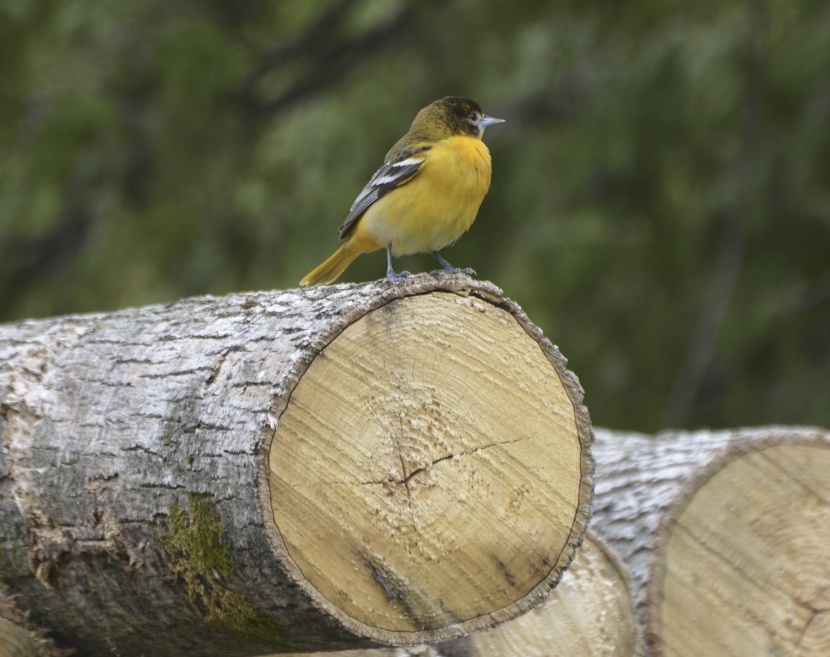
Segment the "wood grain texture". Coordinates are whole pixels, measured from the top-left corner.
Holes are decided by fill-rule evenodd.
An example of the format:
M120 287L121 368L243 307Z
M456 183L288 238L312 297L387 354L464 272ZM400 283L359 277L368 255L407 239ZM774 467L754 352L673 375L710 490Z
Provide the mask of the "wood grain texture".
M516 614L554 583L582 539L591 491L590 423L582 403L582 392L558 351L496 287L461 276L418 276L401 285L376 284L330 286L309 290L192 298L169 305L0 326L0 549L0 577L34 624L52 629L59 647L82 646L81 654L239 655L292 650L330 649L447 639ZM549 544L551 567L532 590L516 590L517 605L493 608L490 617L402 634L356 621L311 585L283 541L274 513L281 505L272 496L270 457L286 454L271 445L283 415L291 409L293 392L312 364L350 326L400 300L436 294L463 301L473 298L516 319L518 333L530 338L565 388L579 447L579 492L572 529L563 543ZM456 444L451 451L405 456L392 480L406 471L410 488L423 504L430 488L422 483L435 478L457 478L478 456L464 454ZM422 421L432 428L411 435L431 435L436 450L454 418L438 421L426 411ZM512 451L522 444L499 446L495 435L488 458L527 467ZM474 551L494 534L474 533L457 549ZM376 481L375 462L368 458L363 482ZM337 449L320 442L319 454L337 457ZM541 561L537 545L527 550L529 561ZM349 459L360 456L356 441L346 448ZM574 488L558 477L566 498ZM411 419L421 421L421 398ZM357 468L348 464L342 473L355 475ZM546 522L555 524L560 518L549 512ZM524 503L533 506L533 485ZM525 589L533 577L523 573Z
M24 628L0 616L0 657L39 657L38 647L35 642Z
M562 655L585 657L634 657L642 654L642 645L635 617L633 602L629 593L627 571L612 552L590 533L560 583L540 606L519 617L490 630L478 633L444 644L406 649L354 650L331 653L315 653L307 657L552 657ZM302 657L296 653L288 657Z
M550 359L510 313L479 298L444 293L417 296L395 301L349 325L312 363L292 393L292 403L282 416L271 450L271 487L277 527L303 575L323 597L361 624L398 633L411 633L465 623L518 603L528 609L526 598L568 562L582 494L582 446L571 401Z
M769 427L720 432L666 433L656 437L598 431L596 449L598 478L594 528L621 554L632 572L633 591L651 655L684 657L701 656L781 655L822 656L830 653L827 618L830 596L830 434L820 429L793 427Z
M548 657L556 655L578 655L582 657L634 657L642 652L641 639L628 586L628 577L624 567L601 541L591 538L590 532L573 563L558 586L543 604L524 615L492 630L469 636L465 639L470 657Z

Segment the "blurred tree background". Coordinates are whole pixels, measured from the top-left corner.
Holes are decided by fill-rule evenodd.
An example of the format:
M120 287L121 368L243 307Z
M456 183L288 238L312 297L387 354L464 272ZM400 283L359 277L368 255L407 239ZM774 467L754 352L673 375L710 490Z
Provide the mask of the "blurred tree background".
M168 302L186 295L290 287L337 247L337 229L355 196L421 106L443 95L468 95L508 122L486 134L495 164L492 188L475 225L446 256L505 289L566 353L583 384L596 425L650 431L669 426L731 426L774 422L830 424L830 4L823 0L642 0L636 3L559 0L283 0L97 1L9 0L0 6L0 321ZM384 276L384 254L360 257L342 280L369 280ZM435 266L427 255L399 262L415 272Z

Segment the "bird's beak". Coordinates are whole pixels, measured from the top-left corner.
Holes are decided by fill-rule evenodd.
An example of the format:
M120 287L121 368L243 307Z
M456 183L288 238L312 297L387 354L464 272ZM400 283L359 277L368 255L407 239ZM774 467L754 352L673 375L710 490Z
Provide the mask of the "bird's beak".
M485 115L483 115L480 122L481 127L485 127L496 124L505 122L505 120Z

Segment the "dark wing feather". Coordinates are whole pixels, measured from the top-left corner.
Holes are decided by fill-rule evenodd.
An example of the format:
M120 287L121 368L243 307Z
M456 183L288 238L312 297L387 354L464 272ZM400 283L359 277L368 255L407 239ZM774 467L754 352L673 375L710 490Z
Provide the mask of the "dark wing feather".
M402 152L399 157L392 161L384 163L375 173L355 200L344 223L339 227L340 239L347 237L363 214L377 201L390 192L413 179L419 172L425 160L429 146L423 146L415 150L410 150Z

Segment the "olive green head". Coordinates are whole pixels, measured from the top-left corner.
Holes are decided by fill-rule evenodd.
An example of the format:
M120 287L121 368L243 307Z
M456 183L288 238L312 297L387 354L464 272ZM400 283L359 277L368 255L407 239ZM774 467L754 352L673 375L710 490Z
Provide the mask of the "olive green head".
M453 96L449 96L437 100L420 111L413 122L410 132L432 139L463 135L481 138L486 127L490 125L505 121L485 115L478 103L468 98Z

